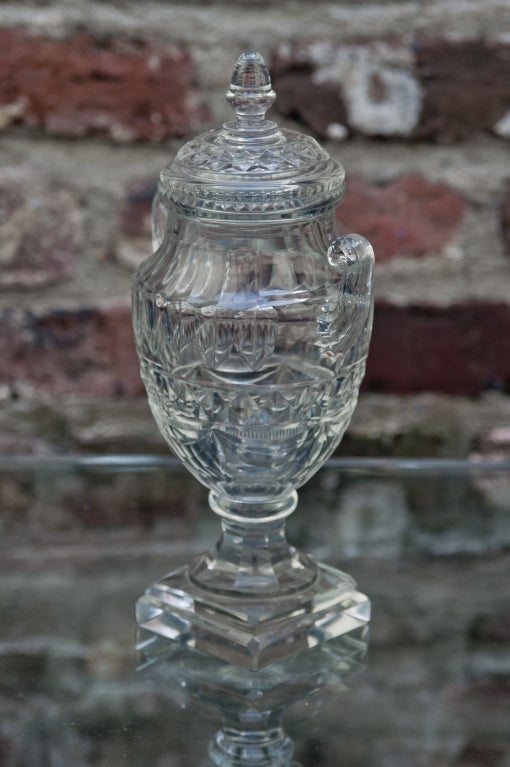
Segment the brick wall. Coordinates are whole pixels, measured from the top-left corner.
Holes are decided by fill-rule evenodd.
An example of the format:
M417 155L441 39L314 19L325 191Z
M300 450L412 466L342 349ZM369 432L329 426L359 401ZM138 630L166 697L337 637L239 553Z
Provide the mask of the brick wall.
M347 168L347 197L337 213L341 229L363 233L374 242L377 260L375 329L363 397L343 449L360 453L467 454L474 449L505 450L510 412L510 7L505 0L461 0L421 2L266 2L262 0L125 3L62 0L58 2L0 3L0 346L0 451L45 452L80 450L165 450L147 411L132 341L129 300L130 272L149 251L148 214L155 175L191 134L221 122L230 112L223 96L235 58L248 47L260 50L271 65L281 121L316 135Z

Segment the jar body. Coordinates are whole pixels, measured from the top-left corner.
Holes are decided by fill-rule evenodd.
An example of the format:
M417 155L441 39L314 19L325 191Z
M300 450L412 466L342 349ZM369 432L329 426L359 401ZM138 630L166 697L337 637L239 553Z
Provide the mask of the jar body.
M133 319L142 375L152 412L165 439L192 474L219 496L258 502L285 497L309 479L338 445L352 416L364 371L371 329L373 250L363 237L337 238L332 209L320 214L287 221L218 222L188 217L170 210L160 248L138 269L133 282Z

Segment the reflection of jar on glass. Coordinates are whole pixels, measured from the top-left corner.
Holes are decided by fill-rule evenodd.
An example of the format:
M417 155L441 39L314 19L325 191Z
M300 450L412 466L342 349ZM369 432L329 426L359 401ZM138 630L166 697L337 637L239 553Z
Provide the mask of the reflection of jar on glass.
M227 96L235 112L234 120L187 143L160 176L159 198L154 205L154 238L157 250L138 270L133 284L133 316L142 375L153 414L167 442L189 470L211 490L211 507L224 518L238 521L281 520L296 506L296 489L309 479L338 445L351 418L365 366L371 327L373 250L368 242L358 235L336 236L333 211L344 193L344 170L312 138L280 128L264 116L274 99L267 69L259 55L251 52L239 58ZM196 582L209 585L218 574L217 589L238 578L225 571L219 557L212 566L210 559L194 568ZM295 588L313 579L316 569L301 557L300 573L287 561L286 583L296 576ZM250 593L269 586L263 577L245 584Z

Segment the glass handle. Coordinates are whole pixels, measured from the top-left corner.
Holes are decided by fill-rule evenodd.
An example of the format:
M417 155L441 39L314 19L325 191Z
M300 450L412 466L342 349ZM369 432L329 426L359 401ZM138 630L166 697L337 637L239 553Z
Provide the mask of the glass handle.
M371 244L366 238L358 234L348 234L346 235L341 235L332 242L327 251L327 255L328 263L335 272L342 274L354 273L358 276L364 275L366 278L366 286L370 288L374 262L374 252Z

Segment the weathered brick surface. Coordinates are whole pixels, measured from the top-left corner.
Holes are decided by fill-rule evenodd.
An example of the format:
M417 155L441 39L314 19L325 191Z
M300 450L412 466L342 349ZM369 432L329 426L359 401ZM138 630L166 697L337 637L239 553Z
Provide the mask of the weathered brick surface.
M78 200L70 191L59 185L48 182L32 173L3 169L0 176L0 288L40 288L62 280L69 276L75 261L82 254L82 217Z
M357 177L348 177L345 197L337 212L337 219L343 231L352 231L363 234L371 241L379 264L400 256L420 256L433 253L439 253L457 232L465 210L465 203L459 195L443 184L429 182L417 173L401 177L384 186L369 185Z
M420 85L414 74L412 52L406 43L379 41L368 44L353 44L341 45L329 40L316 40L309 42L298 41L281 45L273 64L275 75L275 87L280 97L276 106L286 114L295 115L306 121L320 136L343 139L350 131L376 136L406 136L412 134L418 123L421 105ZM305 112L301 106L301 92L307 92Z
M216 124L232 115L223 95L246 28L271 66L279 110L292 118L298 117L347 168L347 194L337 213L340 230L364 233L374 244L377 264L375 329L365 388L368 398L379 390L375 433L373 410L362 406L341 449L370 454L464 454L487 451L482 433L485 396L467 406L457 398L450 418L403 422L394 413L407 413L431 390L461 397L497 389L502 400L508 388L508 307L510 303L510 173L507 159L510 112L507 40L503 34L509 11L501 0L477 4L455 0L447 8L437 0L418 10L410 3L304 3L271 4L263 0L264 13L242 0L170 6L155 2L140 13L133 0L122 4L58 1L50 8L44 3L0 4L0 166L0 188L0 345L1 451L39 453L58 450L111 451L121 449L165 450L149 415L132 341L129 302L129 273L150 251L150 205L156 173L204 121ZM505 406L491 414L490 430L510 424ZM458 428L462 418L477 427ZM206 116L205 102L215 116Z
M413 45L416 57L416 72L423 90L421 118L416 134L421 137L429 137L448 141L464 139L481 132L495 132L505 137L510 137L510 120L504 118L510 111L510 45L506 43L491 43L480 40L457 41L433 40L419 40Z
M277 110L284 115L300 119L316 133L323 137L330 134L334 137L344 138L348 132L347 126L348 120L347 108L343 100L337 83L328 81L316 83L313 76L313 66L307 62L303 63L298 62L285 64L276 59L273 63L272 69L273 75L273 83L278 95Z
M18 393L24 390L46 392L55 397L85 394L97 397L106 396L112 397L142 395L143 389L138 373L138 364L133 342L130 311L127 305L76 310L57 310L37 315L26 312L5 312L1 317L0 347L3 364L1 374L1 384Z
M413 40L389 40L342 44L332 40L297 41L282 44L274 60L275 83L279 96L277 106L285 114L297 116L323 137L343 138L350 132L374 136L427 138L439 141L463 140L482 132L495 133L503 137L510 137L510 45L506 43L490 43L481 39L466 41L417 38Z
M507 392L510 388L510 305L477 301L444 307L422 305L398 306L381 302L376 305L373 339L369 356L365 386L370 389L407 393L419 391L440 391L453 394L475 395L492 388Z
M84 32L64 41L30 34L22 30L0 29L0 119L5 127L12 123L43 130L52 135L75 137L94 135L104 136L119 142L138 140L161 141L170 136L184 135L201 125L207 114L193 86L194 67L189 55L177 48L160 48L141 41L118 39L100 43Z

